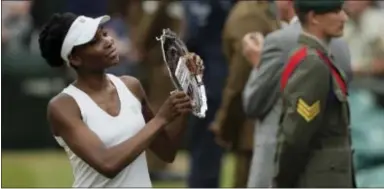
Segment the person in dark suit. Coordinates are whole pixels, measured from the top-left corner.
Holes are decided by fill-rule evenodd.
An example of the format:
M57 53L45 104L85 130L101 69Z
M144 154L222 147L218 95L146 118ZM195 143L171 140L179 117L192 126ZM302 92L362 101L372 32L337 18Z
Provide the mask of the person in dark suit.
M203 80L206 87L208 109L206 113L206 117L202 119L192 116L190 120L189 147L191 157L189 178L188 179L188 187L196 188L201 187L219 187L219 177L221 169L221 161L224 150L219 145L215 143L214 135L209 128L220 105L222 97L222 93L227 75L227 64L222 49L222 41L221 34L228 14L233 4L233 0L195 0L197 1L183 0L184 10L187 21L187 29L185 41L189 50L195 52L200 55L203 60L205 65L204 76Z
M242 102L241 95L250 73L252 69L252 65L243 55L241 46L243 37L249 32L259 32L264 35L266 35L279 28L279 23L272 9L274 4L266 1L238 1L231 11L228 17L222 34L223 42L223 49L228 65L229 73L223 91L222 101L210 128L216 135L218 142L225 147L229 147L234 152L236 159L236 167L233 175L235 179L234 187L245 188L247 184L249 170L252 158L253 142L254 124L253 120L246 118L242 106Z

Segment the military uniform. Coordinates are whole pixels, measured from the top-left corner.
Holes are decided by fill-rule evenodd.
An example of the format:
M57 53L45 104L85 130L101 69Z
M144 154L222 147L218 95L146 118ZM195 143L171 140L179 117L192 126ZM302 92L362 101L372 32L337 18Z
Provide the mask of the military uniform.
M151 13L145 12L137 31L136 42L137 47L142 54L143 58L140 65L141 75L140 79L146 92L153 111L156 113L164 102L168 97L170 91L175 90L170 79L163 60L160 43L160 42L155 39L160 36L163 28L169 28L179 34L181 30L181 18L177 18L168 11L173 1L171 0L165 0L160 2L159 0L156 11ZM159 159L152 152L148 151L147 154L148 165L151 172L161 171L164 170L167 164ZM175 122L171 124L177 124Z
M311 187L315 188L330 187L337 187L349 188L354 186L354 179L352 161L352 154L350 138L349 118L349 105L347 99L347 89L344 74L333 62L332 56L324 43L312 35L307 33L302 33L299 38L299 48L292 53L282 73L281 82L281 91L283 107L278 134L278 144L275 159L275 168L274 187ZM329 11L337 9L336 5L325 5L321 2L315 1L312 5L308 0L302 8L299 4L299 10L320 8L324 11ZM341 10L341 3L338 5Z
M349 119L349 107L347 99L347 93L342 71L331 62L332 58L327 55L328 51L315 37L303 34L299 37L299 41L302 46L294 53L283 73L282 78L283 113L281 118L278 136L278 145L276 157L276 169L274 183L276 187L353 187L353 182L352 153L350 140ZM299 62L295 65L293 61Z
M170 79L163 60L160 42L155 39L162 34L162 29L169 28L176 33L180 33L182 28L181 26L182 22L181 18L177 18L171 15L169 11L167 11L173 2L172 0L166 0L158 2L157 10L153 13L145 13L138 30L136 39L136 43L140 52L142 53L143 59L141 63L142 77L141 79L152 107L156 113L168 96L170 91L175 90Z
M229 64L229 71L226 83L223 92L222 103L215 116L214 125L221 128L221 134L225 141L232 142L237 161L235 176L235 182L234 187L246 187L249 169L252 157L252 151L254 123L252 120L246 119L242 106L241 98L241 94L246 83L252 67L250 63L243 57L242 53L241 42L244 35L250 32L260 32L265 35L279 28L279 24L274 13L271 9L271 5L267 2L261 1L239 1L232 9L227 19L223 32L223 47L224 53Z

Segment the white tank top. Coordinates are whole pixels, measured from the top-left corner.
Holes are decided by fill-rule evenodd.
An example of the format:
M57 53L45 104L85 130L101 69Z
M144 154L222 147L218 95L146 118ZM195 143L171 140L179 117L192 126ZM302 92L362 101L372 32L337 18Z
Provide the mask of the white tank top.
M119 115L114 117L107 113L102 109L84 92L72 85L70 85L61 92L63 92L71 96L76 102L81 112L81 115L85 124L97 135L106 146L109 147L116 145L130 138L136 134L146 125L141 110L141 103L118 77L108 74L108 77L112 82L116 88L120 101L121 106ZM74 180L73 187L152 187L149 175L146 159L145 152L141 154L128 166L121 171L117 176L112 179L107 178L95 170L75 154L69 148L65 143L61 137L55 137L60 146L64 148L69 158L73 170Z

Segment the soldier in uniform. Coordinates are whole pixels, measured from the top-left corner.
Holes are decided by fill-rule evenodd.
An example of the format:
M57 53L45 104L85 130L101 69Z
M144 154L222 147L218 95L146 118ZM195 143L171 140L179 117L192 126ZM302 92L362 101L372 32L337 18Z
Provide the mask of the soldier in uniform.
M228 66L229 70L227 80L223 90L223 95L220 107L210 128L216 135L218 142L226 147L230 144L235 153L236 159L236 166L234 175L235 179L234 187L246 187L250 165L252 157L253 136L254 124L252 120L246 119L242 106L241 99L241 94L253 66L243 57L241 50L241 42L245 34L252 32L259 32L265 35L279 28L279 24L273 11L271 3L264 1L240 1L235 4L228 17L223 32L223 50L229 65Z
M295 0L295 9L303 29L302 33L299 37L299 46L291 55L283 70L280 84L281 94L283 105L278 134L278 143L275 158L275 172L273 186L286 188L301 187L313 187L317 188L328 187L338 187L349 188L354 186L354 181L349 124L349 105L347 99L347 89L343 71L336 65L328 48L329 43L332 38L343 36L343 27L348 17L342 9L343 0L322 1Z
M173 86L163 60L160 43L160 42L155 39L160 36L162 32L162 29L168 28L177 33L180 34L182 30L182 19L180 15L180 9L177 8L179 2L172 0L164 0L160 1L143 1L143 8L144 12L140 23L138 26L134 43L135 43L141 57L142 57L140 67L140 79L147 94L148 99L150 102L154 112L158 111L162 103L169 95L170 91L174 90ZM180 175L172 174L166 171L167 167L166 163L162 161L149 151L147 155L148 164L152 180L168 180L181 179ZM151 12L151 7L155 9ZM174 123L177 124L178 120Z

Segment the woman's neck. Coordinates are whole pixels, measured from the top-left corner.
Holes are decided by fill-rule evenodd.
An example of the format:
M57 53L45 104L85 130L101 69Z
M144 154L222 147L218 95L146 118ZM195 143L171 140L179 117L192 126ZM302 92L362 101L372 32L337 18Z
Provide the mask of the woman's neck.
M84 73L78 74L77 80L75 81L74 85L76 85L86 90L91 92L98 91L105 89L108 85L109 82L106 74L104 72L102 73Z

